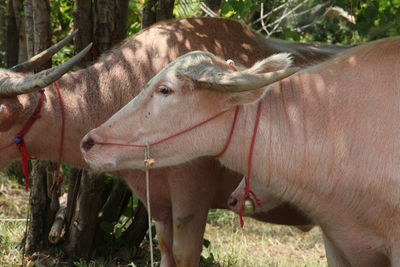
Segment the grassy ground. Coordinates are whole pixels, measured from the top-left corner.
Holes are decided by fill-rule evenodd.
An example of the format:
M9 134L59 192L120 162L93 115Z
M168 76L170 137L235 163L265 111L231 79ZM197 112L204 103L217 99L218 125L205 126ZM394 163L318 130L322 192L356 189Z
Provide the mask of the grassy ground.
M310 267L327 265L320 232L317 227L306 234L294 228L261 223L245 217L245 225L243 230L239 226L237 216L231 212L219 210L210 211L205 237L206 241L203 249L201 267L222 266L247 266L252 267L263 266L280 267L305 266ZM23 237L25 222L6 222L0 220L0 266L5 267L21 266L22 254L19 245ZM26 218L28 195L21 186L0 174L0 218ZM82 261L75 264L79 267L94 266L136 266L121 264L107 264L103 261L86 262ZM38 263L30 266L49 266Z
M310 267L315 266L327 266L320 230L316 227L306 234L296 228L284 226L273 225L259 222L249 218L245 218L245 224L243 230L239 225L238 217L234 214L227 211L218 210L210 212L205 237L211 242L210 247L203 251L203 256L207 258L211 253L214 260L222 266L241 266L245 267L268 266L283 266L285 267L304 266Z
M25 222L17 222L1 221L1 219L7 218L18 219L26 219L27 206L28 200L28 193L26 193L22 186L18 185L15 181L9 179L0 173L0 262L0 266L17 266L22 260L21 255L21 250L19 247L19 243L21 242L25 228Z

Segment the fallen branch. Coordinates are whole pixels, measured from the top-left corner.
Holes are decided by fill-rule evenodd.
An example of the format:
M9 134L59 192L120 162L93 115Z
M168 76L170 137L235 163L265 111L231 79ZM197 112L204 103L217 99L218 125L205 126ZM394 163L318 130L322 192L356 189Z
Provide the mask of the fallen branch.
M55 217L54 221L48 236L50 243L55 244L59 243L60 242L63 235L63 232L66 221L66 210L67 198L67 194L64 194L60 199L60 205Z
M200 5L201 10L207 14L208 16L213 17L219 17L217 13L216 13L212 10L203 2L201 2Z

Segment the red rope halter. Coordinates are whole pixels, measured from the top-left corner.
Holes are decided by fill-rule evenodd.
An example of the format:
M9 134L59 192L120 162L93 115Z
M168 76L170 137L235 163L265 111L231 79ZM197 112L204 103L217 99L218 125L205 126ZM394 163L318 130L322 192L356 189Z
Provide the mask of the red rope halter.
M227 112L229 110L225 110L209 118L194 125L183 130L177 132L171 135L148 144L127 144L123 143L103 142L93 142L93 144L108 145L124 146L129 147L144 147L156 145L164 142L178 136L190 131L208 122L221 116ZM232 124L231 129L226 142L221 152L217 153L219 154L214 155L214 157L218 157L222 156L227 149L230 143L235 127L239 111L239 106L237 106L235 110L235 112Z
M38 103L33 113L20 131L14 137L12 142L4 146L0 147L0 150L2 150L16 144L17 149L21 152L21 163L22 171L25 177L25 190L28 191L29 187L29 168L28 161L30 157L29 156L24 138L24 137L29 131L37 119L41 118L41 114L40 114L44 98L44 89L39 89L40 94Z
M33 113L25 124L19 132L18 132L10 143L0 147L0 150L3 150L15 144L17 148L21 153L21 163L22 171L25 177L25 190L28 191L29 189L29 167L28 160L31 159L28 152L24 137L29 131L37 119L42 118L40 113L43 105L45 89L40 89L39 101ZM61 95L61 91L58 84L58 80L55 83L57 90L61 111L61 132L60 145L58 157L58 165L56 175L59 185L62 181L62 178L60 176L60 171L62 155L64 139L64 129L65 131L64 122L64 108L62 99Z

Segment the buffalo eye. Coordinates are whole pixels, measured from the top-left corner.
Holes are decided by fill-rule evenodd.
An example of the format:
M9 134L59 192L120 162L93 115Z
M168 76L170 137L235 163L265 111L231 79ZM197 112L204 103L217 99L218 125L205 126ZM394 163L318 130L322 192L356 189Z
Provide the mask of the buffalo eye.
M160 86L159 88L159 92L162 94L167 95L171 94L172 90L169 88L165 86Z

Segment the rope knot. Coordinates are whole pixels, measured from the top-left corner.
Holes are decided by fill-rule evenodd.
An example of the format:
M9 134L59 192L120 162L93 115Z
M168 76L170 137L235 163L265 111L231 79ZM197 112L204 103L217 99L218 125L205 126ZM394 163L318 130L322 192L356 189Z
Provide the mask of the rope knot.
M154 165L155 161L155 159L150 157L150 145L148 144L146 144L145 149L145 155L144 164L146 168L146 169Z
M21 144L23 142L23 138L21 137L14 137L13 140L13 142L17 144Z
M153 164L154 166L155 160L152 158L148 158L150 159L146 159L145 158L144 163L146 167L147 168L152 166Z

